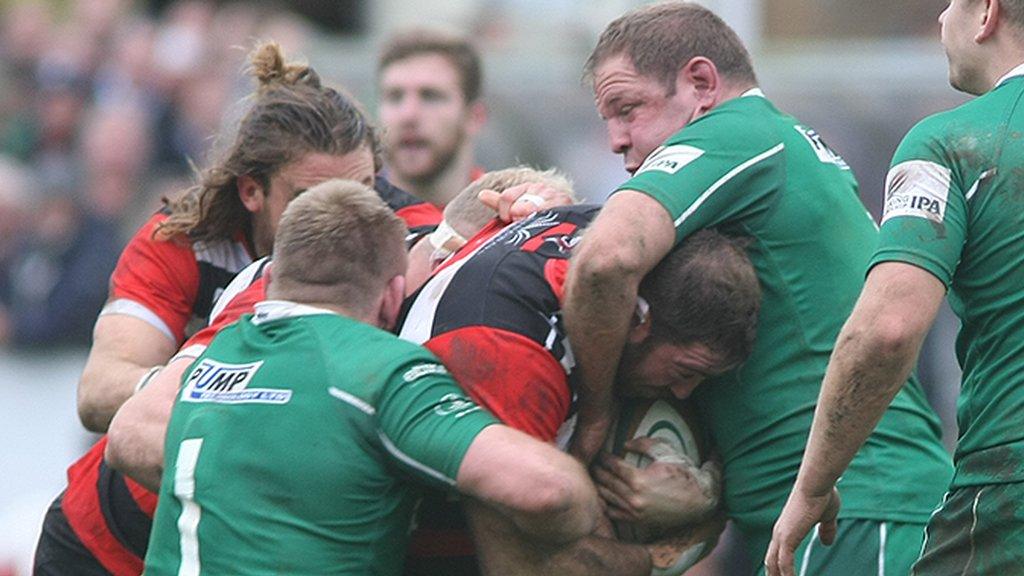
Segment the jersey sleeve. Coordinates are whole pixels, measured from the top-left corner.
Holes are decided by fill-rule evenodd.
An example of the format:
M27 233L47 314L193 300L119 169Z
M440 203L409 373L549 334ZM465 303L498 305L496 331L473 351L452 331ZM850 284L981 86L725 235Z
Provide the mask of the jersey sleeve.
M472 442L483 429L498 422L491 414L467 397L439 362L424 352L415 360L404 364L393 374L378 403L377 416L380 438L386 451L395 463L430 484L439 487L454 487L460 465Z
M571 403L571 394L565 370L549 351L530 338L508 331L485 326L470 326L441 334L427 341L424 345L437 355L450 370L458 383L472 399L490 411L505 424L545 441L553 441L569 410Z
M172 240L158 240L153 237L154 231L166 217L158 213L146 223L129 242L120 257L112 276L110 297L101 314L124 314L136 317L150 324L176 343L183 342L186 327L192 315L192 308L198 293L199 273L194 253L190 245Z
M880 230L880 243L870 263L871 267L882 262L895 261L911 264L928 271L949 287L960 259L967 232L967 197L970 192L954 164L945 157L941 133L936 133L933 122L925 121L910 132L898 148L886 179L884 208Z
M665 145L652 152L633 176L616 191L631 190L647 194L660 203L670 215L676 228L676 243L699 229L725 224L731 220L767 212L780 182L784 182L784 143L768 129L745 128L736 113L712 112L670 138Z

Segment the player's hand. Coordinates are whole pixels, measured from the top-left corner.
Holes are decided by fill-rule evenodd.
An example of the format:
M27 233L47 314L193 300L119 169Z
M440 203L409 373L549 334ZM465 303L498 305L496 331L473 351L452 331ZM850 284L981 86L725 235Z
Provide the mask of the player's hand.
M613 520L637 523L656 534L705 520L716 509L720 501L721 471L719 463L710 460L700 467L695 466L689 459L675 452L663 441L650 438L637 438L626 443L625 448L629 451L645 455L654 461L643 470L632 466L619 457L606 453L601 454L594 468L594 474L599 493L607 502L609 515Z
M517 221L539 211L560 206L569 205L575 203L573 197L564 191L556 189L543 183L527 183L511 187L500 193L493 190L483 190L479 193L478 197L481 202L497 212L500 219L505 222Z
M836 520L841 504L837 489L833 487L829 492L820 495L806 494L796 488L792 491L786 504L774 527L772 537L765 560L765 565L768 576L794 576L794 556L796 550L815 524L819 524L818 537L823 544L830 545L835 539L837 528Z

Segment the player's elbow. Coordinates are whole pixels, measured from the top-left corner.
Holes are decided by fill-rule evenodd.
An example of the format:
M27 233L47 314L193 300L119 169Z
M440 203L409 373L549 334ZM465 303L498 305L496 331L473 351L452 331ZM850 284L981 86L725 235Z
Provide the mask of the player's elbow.
M597 520L597 516L600 511L595 489L581 466L573 462L568 466L551 467L529 490L527 499L520 511L528 532L532 535L550 542L564 542L574 540L592 532Z
M577 284L593 287L606 287L630 278L639 280L647 272L648 264L642 250L636 246L628 243L612 243L596 235L591 237L585 237L572 261L572 275Z
M923 336L916 327L897 314L881 314L874 317L867 323L858 322L848 326L843 339L850 341L862 340L875 361L882 365L894 365L904 363L916 354L917 348Z
M97 374L87 366L79 380L77 394L77 412L82 425L91 432L102 433L106 432L114 412L104 404L102 395L97 393L102 387Z

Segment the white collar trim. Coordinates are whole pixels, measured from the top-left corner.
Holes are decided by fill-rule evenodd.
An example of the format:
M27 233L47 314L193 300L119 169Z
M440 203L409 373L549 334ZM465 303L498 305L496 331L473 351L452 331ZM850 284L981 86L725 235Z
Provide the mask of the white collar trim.
M254 309L254 315L251 322L256 325L279 319L303 316L329 314L338 315L337 313L330 310L282 300L266 300L255 304Z
M1003 76L996 82L995 87L999 86L1011 78L1024 75L1024 62L1011 70Z
M759 87L755 87L741 94L741 97L755 96L759 97L766 98L765 94L763 92Z

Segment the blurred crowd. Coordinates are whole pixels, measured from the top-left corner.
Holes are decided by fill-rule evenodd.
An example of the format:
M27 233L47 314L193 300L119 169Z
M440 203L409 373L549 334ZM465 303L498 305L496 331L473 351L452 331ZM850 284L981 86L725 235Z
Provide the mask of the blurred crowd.
M0 346L32 348L89 344L93 322L107 295L107 283L122 247L135 229L161 204L161 199L181 192L190 184L195 166L203 165L227 109L250 89L242 74L247 47L257 38L273 38L293 52L302 52L312 33L308 23L290 13L246 4L213 4L191 0L175 2L154 16L128 0L75 0L65 3L30 1L2 4L0 31Z

